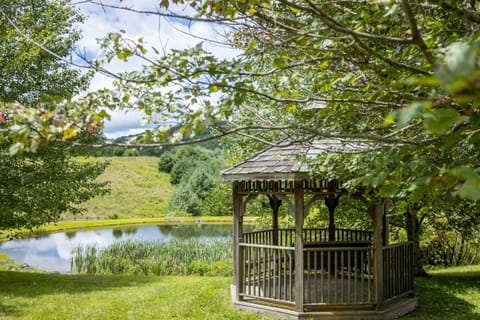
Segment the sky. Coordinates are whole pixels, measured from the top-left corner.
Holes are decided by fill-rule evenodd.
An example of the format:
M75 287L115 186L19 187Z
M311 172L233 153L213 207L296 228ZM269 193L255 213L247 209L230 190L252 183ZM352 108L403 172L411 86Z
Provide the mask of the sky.
M84 36L77 44L77 49L81 52L86 52L89 58L98 56L100 49L98 39L103 37L109 32L123 30L125 36L134 39L142 37L146 44L150 44L160 50L182 49L192 47L202 41L197 38L188 35L192 34L201 38L221 40L221 36L224 31L205 22L193 22L188 24L181 19L167 20L154 15L142 15L124 10L112 9L83 1L78 1L75 5L86 17L84 24L80 26ZM147 128L141 125L142 114L131 112L127 114L123 111L117 110L111 113L111 121L105 123L104 135L108 138L112 138L139 133ZM101 0L102 3L126 6L138 10L144 10L157 11L160 0L125 0L120 3L118 0ZM106 66L109 71L118 72L131 71L141 67L140 62L136 61L122 62L116 61ZM89 91L93 91L105 88L112 88L113 79L98 73L92 80ZM207 49L219 57L231 57L237 54L234 50L206 42ZM191 9L184 7L170 7L177 12L191 13Z

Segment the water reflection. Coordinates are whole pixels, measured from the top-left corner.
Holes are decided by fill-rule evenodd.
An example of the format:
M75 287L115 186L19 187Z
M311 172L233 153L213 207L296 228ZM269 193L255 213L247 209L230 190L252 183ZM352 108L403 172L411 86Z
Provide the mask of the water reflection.
M25 239L21 239L0 243L0 252L5 253L20 264L26 263L31 266L40 269L56 272L70 272L70 262L72 250L80 245L83 246L96 244L101 247L106 246L114 242L124 240L140 240L165 242L175 239L201 238L206 239L226 239L231 238L232 232L232 225L199 224L197 225L149 225L120 227L104 229L81 230L47 234Z
M138 227L133 227L129 226L131 227L126 227L121 230L127 234L132 235L136 234L138 229L136 228Z
M66 237L71 240L72 239L74 239L76 235L76 231L67 231L69 232L65 232Z
M121 238L123 236L123 232L122 229L113 229L112 231L112 235L117 239Z

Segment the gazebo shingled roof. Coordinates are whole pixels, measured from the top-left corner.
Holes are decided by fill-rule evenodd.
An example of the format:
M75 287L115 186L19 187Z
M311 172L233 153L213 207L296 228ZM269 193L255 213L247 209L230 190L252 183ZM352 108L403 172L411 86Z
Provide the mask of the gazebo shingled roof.
M243 161L227 169L222 172L223 179L227 181L234 181L283 180L296 180L309 179L311 171L307 163L308 159L313 159L322 153L351 153L365 151L369 146L363 143L350 142L331 138L325 139L318 139L311 141L299 141L295 142L284 140L261 151L255 154Z

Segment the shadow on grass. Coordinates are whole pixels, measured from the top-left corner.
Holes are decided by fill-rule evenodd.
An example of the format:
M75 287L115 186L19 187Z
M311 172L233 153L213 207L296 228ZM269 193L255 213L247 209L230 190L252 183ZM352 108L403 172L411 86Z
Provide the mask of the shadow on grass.
M449 272L433 274L431 277L415 279L415 290L419 305L416 311L409 315L401 318L401 320L414 319L419 320L423 319L436 320L442 320L446 319L451 320L472 320L476 319L480 320L480 272L476 271L468 272Z
M29 298L34 298L43 295L57 294L65 296L88 292L107 290L124 287L134 287L143 284L152 282L152 278L143 276L103 275L74 275L20 272L4 271L0 271L0 317L5 316L15 316L23 307L10 302L10 298L20 297Z

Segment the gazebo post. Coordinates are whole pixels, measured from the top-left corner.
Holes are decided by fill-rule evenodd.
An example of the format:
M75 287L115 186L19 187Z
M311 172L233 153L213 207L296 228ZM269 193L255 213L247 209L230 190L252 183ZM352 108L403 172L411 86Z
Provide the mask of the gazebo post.
M304 193L302 181L295 181L294 190L294 205L295 213L294 211L295 223L295 311L299 312L303 312L304 306L304 252L303 239L304 207Z
M383 282L383 234L384 214L385 216L383 201L379 201L372 205L371 210L373 221L374 228L373 235L373 241L374 255L373 259L374 265L374 283L376 295L375 301L377 310L382 310L384 301Z
M243 201L242 197L240 193L240 182L235 181L233 184L233 261L234 275L235 297L235 301L240 301L241 282L243 278L243 252L240 248L239 243L243 242L243 222L244 208Z
M328 194L325 198L325 205L327 206L329 213L328 237L328 239L331 243L335 241L335 210L338 204L338 199L335 195L336 187L336 181L329 181L327 185L327 190Z
M272 211L272 237L271 241L272 245L278 245L278 219L279 209L281 205L281 200L277 199L275 195L269 195L269 200Z
M385 246L389 245L389 233L390 229L389 224L389 219L387 215L388 209L388 203L386 200L384 203L383 210L384 212L382 221L383 225L383 233L382 231L383 237L383 245Z

